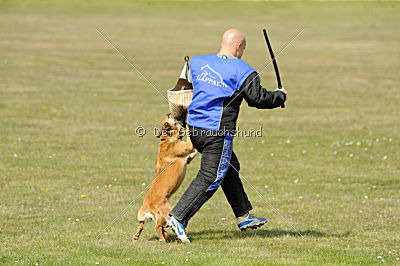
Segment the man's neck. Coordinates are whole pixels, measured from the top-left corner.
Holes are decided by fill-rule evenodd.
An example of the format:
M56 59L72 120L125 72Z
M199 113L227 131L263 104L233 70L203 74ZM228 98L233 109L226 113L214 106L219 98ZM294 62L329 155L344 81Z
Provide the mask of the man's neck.
M234 57L236 57L235 53L233 53L233 52L222 49L218 52L218 54L223 55L230 55Z

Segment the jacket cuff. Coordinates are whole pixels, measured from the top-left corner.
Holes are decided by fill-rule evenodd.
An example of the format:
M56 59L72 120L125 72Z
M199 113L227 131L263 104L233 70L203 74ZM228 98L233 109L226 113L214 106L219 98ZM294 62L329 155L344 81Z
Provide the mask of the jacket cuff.
M280 91L276 91L279 93L280 93L279 99L280 97L281 100L283 104L286 100L286 94Z

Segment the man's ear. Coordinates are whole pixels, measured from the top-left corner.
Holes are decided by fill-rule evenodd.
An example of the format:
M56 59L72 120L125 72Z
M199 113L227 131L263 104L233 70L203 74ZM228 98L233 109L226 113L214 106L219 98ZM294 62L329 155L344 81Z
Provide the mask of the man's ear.
M236 45L236 50L238 51L243 47L243 43L241 42Z

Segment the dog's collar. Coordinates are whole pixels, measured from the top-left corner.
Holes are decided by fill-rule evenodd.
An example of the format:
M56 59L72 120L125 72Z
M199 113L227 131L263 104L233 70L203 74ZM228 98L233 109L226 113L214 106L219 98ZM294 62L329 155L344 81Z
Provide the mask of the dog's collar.
M161 139L161 141L168 141L173 142L174 141L178 141L178 139Z

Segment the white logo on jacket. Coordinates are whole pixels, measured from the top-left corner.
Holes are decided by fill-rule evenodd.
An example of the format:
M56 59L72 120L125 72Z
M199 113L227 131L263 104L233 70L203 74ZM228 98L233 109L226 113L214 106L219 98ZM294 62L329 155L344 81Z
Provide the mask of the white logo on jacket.
M200 68L203 72L201 74L197 75L196 80L201 81L220 87L228 87L223 81L223 80L220 74L214 70L207 64Z

